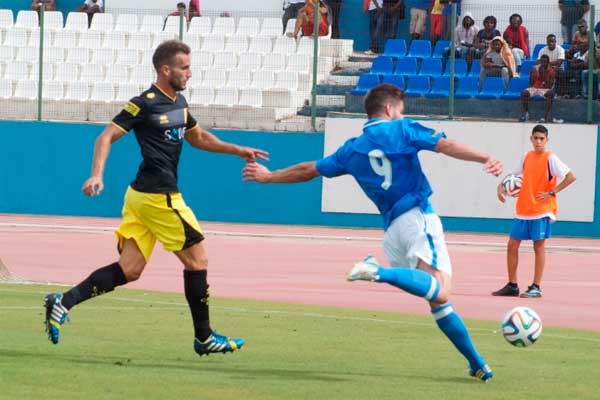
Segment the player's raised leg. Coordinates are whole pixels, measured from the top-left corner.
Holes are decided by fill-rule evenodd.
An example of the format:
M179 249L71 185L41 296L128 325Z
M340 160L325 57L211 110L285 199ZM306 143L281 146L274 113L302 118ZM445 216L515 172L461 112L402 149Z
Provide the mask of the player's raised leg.
M121 255L119 261L98 269L93 272L83 281L64 293L50 293L43 299L46 311L45 322L49 340L55 344L59 343L61 327L68 319L68 313L71 308L80 303L89 299L112 291L116 287L138 279L146 264L146 260L133 239L128 239L123 242Z
M200 356L212 353L221 353L232 352L241 348L244 344L243 338L232 338L219 334L211 329L209 317L209 296L207 278L207 267L208 263L205 251L201 241L189 247L175 253L184 265L184 288L186 299L189 305L193 321L194 329L194 349Z

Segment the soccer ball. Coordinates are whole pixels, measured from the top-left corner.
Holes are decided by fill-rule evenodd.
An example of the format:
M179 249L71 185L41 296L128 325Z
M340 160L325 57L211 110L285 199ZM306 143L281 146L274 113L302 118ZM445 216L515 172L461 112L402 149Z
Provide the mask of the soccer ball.
M506 194L512 197L517 197L521 189L522 183L522 175L509 174L504 178L502 182L502 186Z
M526 307L514 307L505 314L501 325L504 338L511 344L518 347L525 347L535 343L542 333L542 322L538 314L533 309Z

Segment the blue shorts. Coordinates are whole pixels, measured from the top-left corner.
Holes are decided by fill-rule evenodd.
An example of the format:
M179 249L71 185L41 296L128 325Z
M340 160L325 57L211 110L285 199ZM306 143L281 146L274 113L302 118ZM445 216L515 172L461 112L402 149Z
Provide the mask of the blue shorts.
M509 235L512 238L520 240L543 240L551 237L551 222L549 217L544 217L538 219L526 220L514 218L511 230Z

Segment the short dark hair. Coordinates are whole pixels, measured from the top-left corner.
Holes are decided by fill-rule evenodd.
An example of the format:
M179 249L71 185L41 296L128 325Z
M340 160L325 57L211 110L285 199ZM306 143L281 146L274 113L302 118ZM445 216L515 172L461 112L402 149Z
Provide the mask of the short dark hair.
M398 87L393 85L383 83L385 84L380 84L372 88L367 94L364 99L364 107L369 118L380 113L384 110L385 105L391 102L399 102L404 100L404 91Z
M164 65L172 65L177 54L182 53L189 55L191 51L188 45L178 40L169 40L160 44L155 50L153 55L152 60L154 67L157 71Z
M542 133L547 137L548 137L548 129L543 125L539 124L535 126L534 126L532 130L532 135L537 132Z
M556 39L556 35L554 34L548 34L547 36L547 40L552 38Z
M496 27L497 22L496 18L493 16L486 16L483 22L485 25L488 22L492 22Z
M548 59L546 60L550 61L549 58L550 57L546 54L541 54L543 55L540 55L539 59L541 60L543 58Z

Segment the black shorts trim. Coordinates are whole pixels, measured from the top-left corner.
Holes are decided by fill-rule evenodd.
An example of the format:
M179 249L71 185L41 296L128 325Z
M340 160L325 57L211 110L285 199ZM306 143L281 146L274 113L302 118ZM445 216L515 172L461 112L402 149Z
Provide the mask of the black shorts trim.
M204 240L204 236L190 225L180 214L178 210L174 209L172 206L172 202L170 193L166 193L167 206L173 210L181 221L184 228L185 241L183 245L181 250L184 250Z

